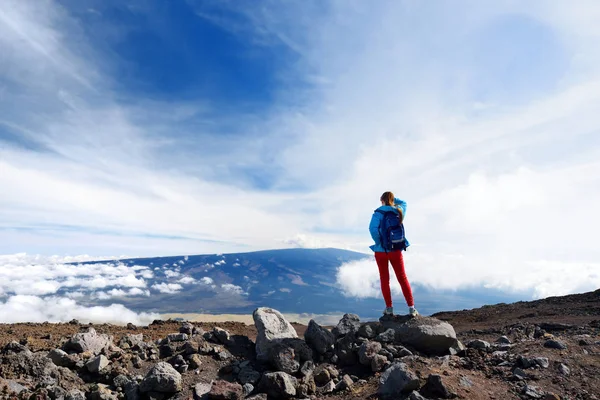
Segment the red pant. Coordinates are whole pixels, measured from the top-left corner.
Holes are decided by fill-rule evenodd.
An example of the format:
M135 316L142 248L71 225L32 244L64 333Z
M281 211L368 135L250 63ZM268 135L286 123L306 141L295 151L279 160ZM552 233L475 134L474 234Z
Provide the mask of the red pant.
M411 288L406 275L405 270L403 256L401 251L398 250L387 253L383 252L375 252L375 258L379 269L381 288L382 293L385 301L386 307L392 307L392 302L390 286L390 279L388 262L390 262L394 270L396 276L399 282L404 296L408 306L410 307L414 306L414 302Z

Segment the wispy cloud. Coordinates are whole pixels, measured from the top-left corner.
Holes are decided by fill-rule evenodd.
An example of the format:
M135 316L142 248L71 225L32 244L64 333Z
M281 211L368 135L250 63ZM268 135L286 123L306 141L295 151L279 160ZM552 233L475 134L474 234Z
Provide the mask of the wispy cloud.
M332 245L366 251L370 240L366 228L381 191L392 190L408 201L407 230L415 255L406 258L416 280L439 287L480 283L519 287L508 275L545 295L577 290L583 282L557 281L546 286L536 276L547 276L540 264L576 268L585 275L600 255L591 222L600 218L594 199L600 197L600 119L600 58L598 51L600 7L593 1L582 1L577 8L557 2L503 2L490 5L463 1L434 5L385 1L367 5L359 2L261 2L260 8L241 3L188 1L200 22L229 32L249 47L282 51L276 89L269 105L220 111L213 98L198 93L167 97L140 95L125 85L122 69L129 61L116 56L104 34L126 39L130 25L117 29L105 19L92 31L86 30L78 11L57 3L7 0L0 5L0 153L0 252L170 254L210 253L275 247ZM20 294L43 295L55 293L57 281L50 277ZM151 3L130 10L153 18ZM149 271L132 275L131 284L151 277Z

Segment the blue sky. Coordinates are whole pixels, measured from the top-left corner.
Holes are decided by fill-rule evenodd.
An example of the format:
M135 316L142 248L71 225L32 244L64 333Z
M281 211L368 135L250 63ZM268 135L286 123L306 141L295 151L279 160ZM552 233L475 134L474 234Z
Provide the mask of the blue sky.
M366 227L382 191L391 190L408 202L407 231L413 247L406 258L414 280L433 287L481 287L534 291L538 296L586 290L600 286L600 255L591 221L600 221L597 203L600 196L600 57L596 49L600 33L600 6L594 1L581 1L576 9L561 1L439 2L380 1L373 4L359 1L196 1L4 0L0 10L0 254L118 255L139 256L214 253L297 246L312 247L333 246L367 252L370 241Z

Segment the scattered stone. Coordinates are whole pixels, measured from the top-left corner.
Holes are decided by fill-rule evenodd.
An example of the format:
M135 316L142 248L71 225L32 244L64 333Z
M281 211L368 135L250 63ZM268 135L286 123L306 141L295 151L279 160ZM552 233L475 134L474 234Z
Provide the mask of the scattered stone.
M443 382L441 376L437 374L429 374L428 378L426 383L421 390L422 394L428 397L436 398L449 399L455 397L455 396L446 386Z
M195 369L200 368L200 367L202 364L202 359L200 355L198 354L192 354L189 358L188 360L189 366L191 369Z
M522 394L531 398L538 399L540 399L544 397L544 393L537 387L535 386L525 385L522 390Z
M186 334L190 336L193 334L194 330L194 325L189 322L183 322L179 330L180 333L182 333Z
M222 328L216 327L213 330L213 335L217 340L219 342L225 345L226 345L230 344L231 338L230 333Z
M171 365L165 362L159 362L151 369L143 380L140 385L140 391L143 393L151 392L168 393L175 393L182 390L182 379L181 374L174 369Z
M568 376L570 375L570 371L569 367L564 364L561 363L558 368L558 371L563 375Z
M351 388L353 384L354 383L352 379L349 375L345 374L340 381L336 384L335 389L337 391L343 391Z
M246 400L267 400L267 394L263 393L259 393L259 394L254 395L250 397L247 397Z
M210 391L211 391L212 387L211 383L205 383L201 382L194 385L193 392L195 400L196 399L205 399Z
M501 344L510 344L512 343L510 339L506 336L502 336L496 340L496 343Z
M387 357L379 354L375 355L371 361L371 369L373 372L377 372L383 370L388 363L390 362Z
M542 368L548 368L549 366L549 362L548 358L544 357L537 357L533 360L535 364Z
M426 398L422 396L419 392L413 390L407 398L407 400L427 400Z
M319 354L325 354L326 352L331 350L334 344L335 340L333 333L327 329L323 328L317 323L311 319L309 323L306 331L304 335L306 343L315 351Z
M97 356L104 348L108 348L112 343L112 337L104 334L97 334L94 328L89 327L87 332L76 334L64 344L63 349L67 352L73 352L78 353L89 352Z
M183 342L189 340L189 336L187 334L183 333L173 333L167 335L166 340L167 343L176 342Z
M314 379L316 384L320 386L324 385L325 384L331 380L331 376L329 370L329 369L325 367L327 366L322 364L317 367L314 372Z
M290 398L296 395L297 382L296 378L284 372L273 372L264 374L261 379L258 386L258 390L265 393L269 396L277 399L282 398Z
M247 383L243 385L242 390L243 396L246 397L250 395L254 390L254 386L250 383Z
M60 349L52 349L48 354L48 358L50 358L54 364L61 367L72 368L76 365L76 361L70 357L67 353Z
M331 380L332 381L328 381L325 385L316 388L317 393L322 394L326 394L331 393L335 390L336 386L335 382Z
M408 369L407 365L401 362L392 364L379 378L379 383L378 394L383 397L392 397L397 396L403 393L407 393L419 389L419 378L412 371Z
M567 349L567 346L561 341L553 339L549 339L551 340L547 340L544 344L544 347L555 349L563 350Z
M104 370L109 366L110 362L107 357L103 355L100 355L93 358L86 363L86 367L90 373L100 373Z
M334 327L332 331L333 335L337 338L346 335L350 333L357 333L361 325L360 326L360 321L358 315L354 314L345 314L342 318L338 323L336 327Z
M467 347L470 348L482 350L486 350L490 348L491 346L489 342L483 340L477 339L473 340L468 343L467 342Z
M283 316L279 311L271 308L262 307L256 309L253 313L253 319L257 331L256 346L256 351L257 359L261 361L269 361L270 351L273 346L284 339L297 339L297 333L293 327Z
M459 384L464 387L467 388L469 388L473 386L473 382L469 377L465 376L461 376L459 380Z
M218 380L213 382L210 390L208 394L208 398L214 400L240 400L244 397L243 393L243 389L240 384L228 382L224 380Z

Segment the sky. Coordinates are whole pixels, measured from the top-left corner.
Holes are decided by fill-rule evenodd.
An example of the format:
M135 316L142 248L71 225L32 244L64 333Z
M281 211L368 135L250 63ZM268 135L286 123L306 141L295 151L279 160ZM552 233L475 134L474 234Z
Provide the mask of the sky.
M3 0L0 9L0 252L14 260L19 254L67 257L151 256L220 253L291 247L337 247L368 253L371 242L367 228L382 192L390 190L408 203L406 230L412 245L406 256L409 279L434 288L486 287L544 297L600 288L600 256L595 225L600 221L600 57L600 4L594 0L578 2L578 8L561 1L425 1L264 1L248 2L197 0ZM371 265L350 264L340 269L339 282L350 295L362 296L361 279L378 280Z

